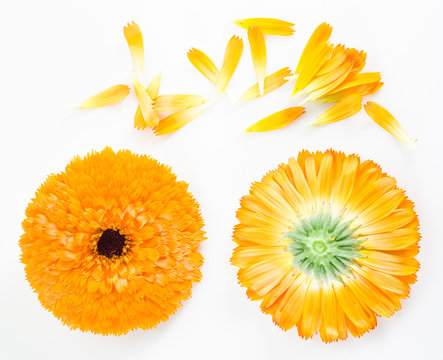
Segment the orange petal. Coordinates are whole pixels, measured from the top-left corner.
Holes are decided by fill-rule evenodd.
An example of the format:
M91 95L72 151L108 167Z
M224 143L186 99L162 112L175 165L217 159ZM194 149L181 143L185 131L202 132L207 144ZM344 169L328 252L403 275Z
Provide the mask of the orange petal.
M161 73L160 73L155 77L154 77L148 86L146 90L151 99L156 99L158 95L161 81Z
M133 62L136 74L140 78L143 71L144 53L144 48L142 34L140 29L138 25L134 22L131 24L128 23L124 28L124 35L128 44Z
M295 120L305 112L305 107L293 107L282 110L272 114L262 119L251 126L244 131L246 132L261 132L279 129L287 125Z
M291 76L291 72L289 68L285 67L275 72L268 76L264 80L264 88L263 95L269 94L290 80L286 79ZM252 100L261 96L259 90L259 86L257 82L256 84L249 88L246 92L242 94L238 101L243 102Z
M266 63L267 61L266 46L263 34L257 26L253 26L248 28L248 38L250 46L252 58L257 79L260 94L263 95L264 91L264 83L266 75Z
M127 85L115 85L84 100L77 108L80 109L88 109L93 108L102 107L118 103L125 99L128 96L130 89Z
M206 77L209 81L215 85L217 78L219 74L219 70L212 61L206 54L199 50L191 47L187 54L188 58L195 68Z
M334 89L335 90L330 93L335 93L340 91L346 89L365 84L369 84L381 81L381 73L379 72L368 72L366 73L360 73L354 76L350 76L350 78L345 81L338 87Z
M145 89L137 79L134 79L133 82L135 93L139 103L140 109L144 122L145 126L154 127L159 122L158 114L153 108L152 100ZM134 122L137 129L139 124L139 119L134 118ZM143 129L143 126L140 127Z
M178 95L172 94L174 95L161 95L156 98L154 102L154 107L157 111L164 112L173 112L185 109L191 107L200 105L205 103L209 100L206 97L198 95Z
M379 125L395 137L406 144L412 145L413 143L409 138L404 130L398 121L394 117L390 112L380 105L375 102L369 101L365 104L364 108L367 114Z
M174 113L168 116L161 120L155 130L155 135L163 135L171 133L181 128L187 124L204 111L208 107L210 103L205 103L205 104L193 107L188 108Z
M362 106L361 103L362 99L359 94L353 94L346 97L319 116L309 125L314 126L323 125L335 122L349 117L355 114L360 111Z
M295 29L292 29L293 23L287 22L282 20L270 18L251 18L247 19L244 19L233 21L233 23L245 29L247 29L252 26L256 26L260 29L263 34L268 35L273 35L288 36L293 35Z
M378 91L384 84L383 82L376 82L372 83L359 85L352 87L336 92L329 94L324 95L316 100L320 102L328 103L331 102L336 102L351 94L359 94L363 97L374 93Z
M334 48L330 58L324 64L319 70L316 75L317 76L323 75L335 69L343 63L347 57L344 45L336 45Z
M233 36L229 41L225 51L223 64L219 74L216 80L216 89L218 94L222 93L226 88L240 60L243 50L243 40L236 36Z

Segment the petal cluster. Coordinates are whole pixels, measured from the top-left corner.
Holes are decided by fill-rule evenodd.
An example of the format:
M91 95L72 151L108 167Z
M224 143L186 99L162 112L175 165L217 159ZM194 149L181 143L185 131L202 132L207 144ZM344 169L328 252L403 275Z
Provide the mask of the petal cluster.
M415 282L419 264L415 257L419 250L419 225L413 204L397 185L395 179L385 174L378 165L370 161L361 161L359 156L330 151L313 153L304 151L264 176L262 180L253 184L248 195L243 197L237 215L238 223L235 227L233 239L236 244L231 261L238 269L239 284L247 288L247 296L252 300L260 300L262 312L272 315L273 322L284 330L296 327L300 336L307 339L318 333L324 342L347 339L349 333L357 338L375 327L379 316L389 317L401 308L400 301L409 295L410 285Z
M43 305L65 324L72 328L95 333L120 335L134 329L149 329L168 319L191 294L192 283L200 281L203 258L198 251L200 242L204 240L203 223L198 204L187 190L187 183L177 180L170 168L149 157L135 155L128 151L113 152L109 147L101 152L94 152L83 158L75 157L61 173L49 176L40 187L26 210L26 218L23 222L24 233L20 239L21 260L25 265L26 277ZM97 247L101 237L106 231L117 232L125 237L125 245L119 256L104 256Z

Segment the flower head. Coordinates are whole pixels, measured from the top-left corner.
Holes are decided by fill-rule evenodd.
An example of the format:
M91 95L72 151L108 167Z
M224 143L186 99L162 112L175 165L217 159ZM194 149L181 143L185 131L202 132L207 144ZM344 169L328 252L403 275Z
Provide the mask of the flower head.
M71 328L103 334L122 334L137 328L148 329L169 318L191 294L192 283L200 281L203 258L198 251L199 243L204 240L203 223L198 204L187 190L187 184L177 180L170 168L149 157L135 155L128 151L113 152L109 147L100 152L94 152L83 158L75 157L61 174L50 175L37 191L26 211L26 218L23 222L24 233L19 241L27 278L43 306Z
M237 215L239 223L235 228L233 238L237 245L231 260L238 269L238 280L246 288L249 299L261 301L261 308L264 313L272 315L274 323L284 330L297 326L300 337L309 338L318 332L323 341L329 342L347 338L348 332L357 337L376 327L378 316L390 317L401 307L400 300L409 296L410 284L415 282L419 264L414 257L418 253L419 225L412 203L397 186L395 179L383 173L379 166L371 161L360 161L359 157L329 150L323 153L303 151L294 159L265 175L261 181L253 184L249 194L243 197Z

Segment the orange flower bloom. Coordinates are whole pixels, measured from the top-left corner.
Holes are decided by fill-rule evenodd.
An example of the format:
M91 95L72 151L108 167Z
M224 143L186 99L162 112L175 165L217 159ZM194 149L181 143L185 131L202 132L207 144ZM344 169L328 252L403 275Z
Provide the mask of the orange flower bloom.
M200 281L203 258L198 251L199 243L205 239L202 229L203 223L198 204L187 190L187 183L177 180L170 168L149 157L135 155L128 151L113 152L109 147L100 152L94 152L83 158L76 157L66 167L65 172L49 176L27 208L20 245L27 278L43 306L71 328L95 333L120 335L137 328L149 329L168 319L191 294L192 283Z
M309 338L318 333L324 342L346 339L349 333L358 337L374 328L377 323L377 316L389 317L401 308L400 300L409 296L410 284L415 282L419 264L415 257L419 251L418 242L420 238L418 221L413 204L397 186L395 179L383 173L379 166L371 161L361 162L359 157L329 150L323 153L300 152L297 159L291 158L289 162L266 174L261 181L253 184L249 194L243 197L237 215L239 223L235 228L233 239L237 244L231 260L233 265L239 267L238 278L241 285L247 288L247 295L252 300L260 300L262 312L272 315L273 321L284 330L297 326L300 337Z

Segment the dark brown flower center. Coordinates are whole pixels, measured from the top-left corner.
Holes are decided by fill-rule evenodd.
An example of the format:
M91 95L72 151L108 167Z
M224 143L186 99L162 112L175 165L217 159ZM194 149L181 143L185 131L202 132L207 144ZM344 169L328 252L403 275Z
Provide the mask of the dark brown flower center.
M101 234L100 238L97 243L97 252L99 255L103 255L111 259L114 255L117 256L121 256L123 249L125 245L126 239L118 230L108 229Z

